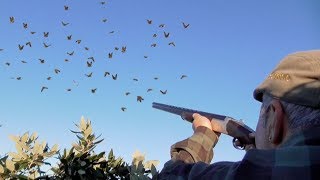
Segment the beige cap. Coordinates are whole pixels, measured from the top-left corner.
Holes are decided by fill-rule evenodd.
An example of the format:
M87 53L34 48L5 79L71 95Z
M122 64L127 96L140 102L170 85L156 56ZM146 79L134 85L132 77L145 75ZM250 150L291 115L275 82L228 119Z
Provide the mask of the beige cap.
M253 95L256 100L262 101L262 97L264 93L266 93L274 98L282 100L287 102L301 105L308 106L315 108L320 108L320 50L311 50L309 51L297 52L289 55L282 59L278 65L266 79L262 84L255 89Z

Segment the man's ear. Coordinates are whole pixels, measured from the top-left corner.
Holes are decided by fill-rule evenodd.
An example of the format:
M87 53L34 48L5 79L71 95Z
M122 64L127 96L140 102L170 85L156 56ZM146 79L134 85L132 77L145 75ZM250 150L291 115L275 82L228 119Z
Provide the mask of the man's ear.
M267 123L268 124L269 140L274 146L281 144L284 139L285 133L285 122L286 124L285 114L284 110L279 100L274 99L271 103L269 109Z

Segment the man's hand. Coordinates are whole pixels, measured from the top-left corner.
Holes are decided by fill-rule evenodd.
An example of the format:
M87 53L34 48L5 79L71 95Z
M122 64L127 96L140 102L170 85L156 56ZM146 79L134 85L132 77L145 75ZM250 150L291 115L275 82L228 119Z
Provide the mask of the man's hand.
M201 114L195 113L193 114L193 118L194 118L192 127L195 132L195 129L200 126L203 126L209 128L211 130L212 130L212 126L210 120L204 116L199 115Z

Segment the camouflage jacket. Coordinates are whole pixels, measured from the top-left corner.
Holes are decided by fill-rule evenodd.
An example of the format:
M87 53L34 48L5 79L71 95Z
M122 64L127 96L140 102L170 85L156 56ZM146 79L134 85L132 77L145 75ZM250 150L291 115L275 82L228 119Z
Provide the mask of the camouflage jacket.
M194 135L187 139L174 144L171 148L171 153L172 159L165 164L160 174L158 179L180 179L178 180L187 179L194 180L203 179L252 180L284 180L301 179L305 180L310 179L320 179L320 127L314 128L294 135L279 148L271 150L264 150L252 149L247 152L242 160L238 162L220 162L209 164L213 157L213 148L218 139L215 133L204 127L196 128Z

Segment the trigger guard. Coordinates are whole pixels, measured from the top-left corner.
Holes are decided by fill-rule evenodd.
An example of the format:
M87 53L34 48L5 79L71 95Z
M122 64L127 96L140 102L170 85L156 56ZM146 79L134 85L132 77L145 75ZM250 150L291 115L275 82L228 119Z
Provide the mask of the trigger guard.
M237 138L233 138L232 142L234 147L239 150L244 150L245 148L245 147Z

